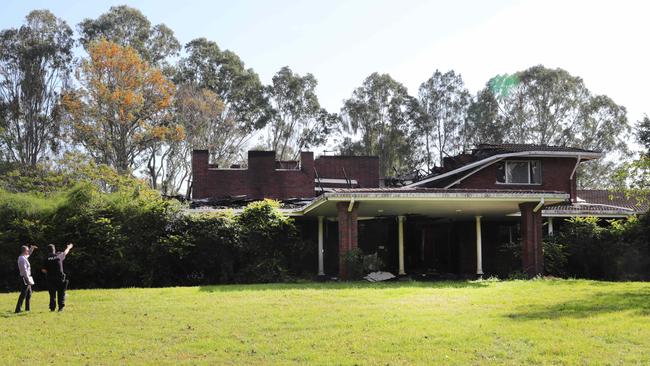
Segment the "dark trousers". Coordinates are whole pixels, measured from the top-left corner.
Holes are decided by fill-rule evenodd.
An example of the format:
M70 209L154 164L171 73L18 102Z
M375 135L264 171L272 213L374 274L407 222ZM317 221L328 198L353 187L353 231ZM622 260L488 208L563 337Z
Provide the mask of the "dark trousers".
M50 301L49 306L49 310L54 311L58 302L59 311L65 307L65 299L68 281L64 279L53 279L48 282L48 289Z
M27 281L27 280L21 277L20 282L20 286L21 291L17 302L15 312L20 312L22 308L23 300L25 303L25 310L30 312L30 303L32 292L32 288Z

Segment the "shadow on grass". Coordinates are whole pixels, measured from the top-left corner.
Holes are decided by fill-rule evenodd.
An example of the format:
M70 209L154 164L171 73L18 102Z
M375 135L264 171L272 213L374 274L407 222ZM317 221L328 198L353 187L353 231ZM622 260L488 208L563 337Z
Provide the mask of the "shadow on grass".
M13 311L3 311L5 312L0 312L0 318L13 318L23 316L25 316L30 313L25 311L20 313L16 313Z
M508 314L507 318L518 320L548 320L564 318L585 318L599 315L619 312L630 311L637 315L650 316L650 290L641 290L637 292L598 292L588 297L559 303L551 305L535 305L522 307L519 312Z
M294 290L308 289L321 290L337 290L360 289L389 289L412 288L430 288L434 289L455 288L483 288L488 286L488 283L479 281L446 281L428 282L406 281L393 281L389 282L374 283L364 282L316 282L294 283L259 284L229 285L201 286L199 291L212 292L254 291Z

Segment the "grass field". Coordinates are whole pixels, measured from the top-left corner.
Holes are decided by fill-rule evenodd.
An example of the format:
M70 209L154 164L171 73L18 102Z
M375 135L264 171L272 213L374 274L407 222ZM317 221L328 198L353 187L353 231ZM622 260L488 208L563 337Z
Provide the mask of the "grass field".
M650 364L650 283L616 283L565 280L430 283L408 282L377 284L356 283L226 286L179 288L70 291L66 313L50 313L47 309L47 292L35 292L31 313L12 314L17 294L0 294L0 357L2 365L25 364L103 364L107 365L130 364L325 364L400 365L423 364L465 365L478 364L570 364L589 365Z

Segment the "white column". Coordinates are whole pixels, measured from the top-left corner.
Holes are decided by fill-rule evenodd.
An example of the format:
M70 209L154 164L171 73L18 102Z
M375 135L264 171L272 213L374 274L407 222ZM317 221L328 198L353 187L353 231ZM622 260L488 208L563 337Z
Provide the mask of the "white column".
M548 236L551 237L553 236L553 217L549 217L548 220Z
M399 270L398 275L405 275L404 260L404 233L403 224L406 216L398 216L398 244L399 266Z
M476 252L477 254L476 273L479 277L483 275L482 262L482 247L481 224L481 216L476 216Z
M324 217L322 216L318 216L318 276L324 276L324 239L323 241Z

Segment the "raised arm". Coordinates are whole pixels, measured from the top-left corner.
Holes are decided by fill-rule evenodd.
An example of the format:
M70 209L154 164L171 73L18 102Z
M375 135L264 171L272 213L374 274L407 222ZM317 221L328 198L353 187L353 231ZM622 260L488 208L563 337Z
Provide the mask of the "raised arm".
M73 244L71 243L69 243L66 247L65 251L63 252L66 256L68 254L73 247Z
M37 248L38 250L38 246L32 244L32 245L29 246L29 250L28 255L29 257Z

